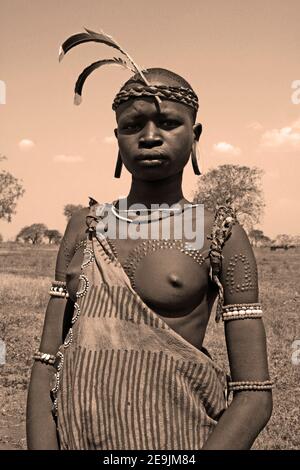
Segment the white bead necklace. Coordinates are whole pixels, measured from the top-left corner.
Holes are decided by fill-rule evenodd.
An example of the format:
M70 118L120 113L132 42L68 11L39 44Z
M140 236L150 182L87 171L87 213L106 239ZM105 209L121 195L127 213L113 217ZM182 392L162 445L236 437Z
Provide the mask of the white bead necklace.
M196 204L188 204L183 207L177 208L179 207L172 209L173 208L168 208L146 209L139 209L135 210L135 209L122 210L122 212L136 212L134 213L141 212L151 212L150 218L140 219L139 220L135 219L131 219L120 215L119 212L114 205L115 204L111 204L111 210L115 217L121 220L132 223L148 223L154 221L160 220L166 217L171 213L176 213L183 212L183 210L187 207L194 207L198 205ZM152 214L158 213L159 215L159 212L167 212L166 216L161 216L157 218L153 218Z

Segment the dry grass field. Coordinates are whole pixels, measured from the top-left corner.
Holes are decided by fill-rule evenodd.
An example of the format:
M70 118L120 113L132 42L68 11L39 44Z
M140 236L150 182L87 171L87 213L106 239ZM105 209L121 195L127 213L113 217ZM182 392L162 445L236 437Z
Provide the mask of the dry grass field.
M26 394L32 361L32 354L39 343L45 310L48 299L48 288L53 277L57 248L48 247L26 247L14 244L3 243L0 247L0 297L1 301L0 324L0 339L5 341L7 350L6 363L0 367L0 449L26 449L25 430L25 416ZM293 340L300 339L300 327L298 317L300 302L300 284L299 279L300 251L293 249L286 251L271 252L267 249L256 249L259 272L261 300L264 306L264 318L268 340L268 346L271 375L276 381L276 388L274 392L274 408L273 415L268 425L256 441L254 449L300 449L299 407L300 399L300 365L293 365L291 360ZM226 365L226 354L222 323L216 325L212 317L209 327L205 345L218 362Z

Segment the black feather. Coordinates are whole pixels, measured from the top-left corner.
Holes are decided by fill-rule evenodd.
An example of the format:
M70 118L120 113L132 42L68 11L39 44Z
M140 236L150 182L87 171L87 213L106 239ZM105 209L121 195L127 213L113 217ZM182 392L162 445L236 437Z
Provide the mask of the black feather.
M93 71L102 66L107 65L117 65L122 66L130 70L132 69L126 64L126 62L122 59L118 58L114 58L112 59L105 59L97 61L85 68L79 76L77 80L75 85L75 89L74 104L79 105L81 102L81 98L83 86L86 80Z
M59 52L59 61L61 61L66 53L76 46L88 42L97 42L102 43L115 48L122 52L123 52L118 44L114 41L108 36L103 34L96 33L88 30L86 33L80 33L70 36L62 45Z

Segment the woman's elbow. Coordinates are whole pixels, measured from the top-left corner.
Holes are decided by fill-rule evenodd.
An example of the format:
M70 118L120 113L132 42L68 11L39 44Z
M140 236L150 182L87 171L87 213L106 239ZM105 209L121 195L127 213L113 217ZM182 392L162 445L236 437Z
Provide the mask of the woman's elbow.
M264 399L262 400L261 411L262 415L263 427L267 424L271 417L273 409L273 402L272 393L271 391L269 392L264 392Z
M238 393L234 399L235 400L237 399L239 404L240 404L254 424L256 421L256 425L262 430L266 425L270 419L272 412L273 408L272 391L250 391L248 392L242 392Z
M253 416L256 416L259 423L260 430L264 428L270 419L272 414L273 406L272 391L259 391L257 392L253 392L252 399L252 406Z

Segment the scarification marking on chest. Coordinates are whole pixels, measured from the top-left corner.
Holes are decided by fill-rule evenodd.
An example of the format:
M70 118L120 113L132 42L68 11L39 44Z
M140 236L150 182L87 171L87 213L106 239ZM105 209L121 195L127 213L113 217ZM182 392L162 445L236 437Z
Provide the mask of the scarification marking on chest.
M130 280L133 287L135 288L135 272L141 260L149 254L159 250L164 250L175 249L190 257L200 265L201 265L205 262L205 258L197 249L188 249L185 242L179 239L174 240L166 239L158 240L160 239L149 239L142 242L130 252L123 267ZM171 273L168 277L169 282L175 287L180 287L183 285L181 280L175 273Z

